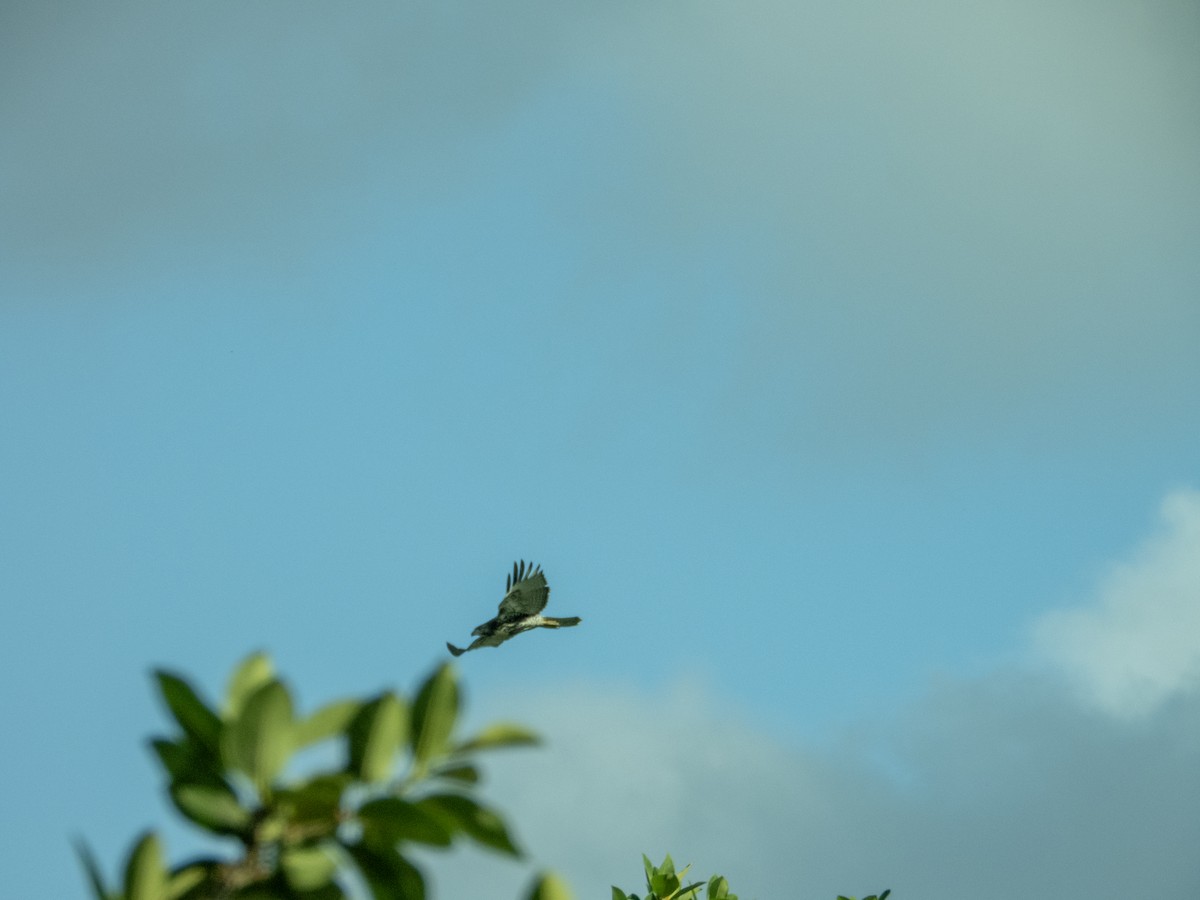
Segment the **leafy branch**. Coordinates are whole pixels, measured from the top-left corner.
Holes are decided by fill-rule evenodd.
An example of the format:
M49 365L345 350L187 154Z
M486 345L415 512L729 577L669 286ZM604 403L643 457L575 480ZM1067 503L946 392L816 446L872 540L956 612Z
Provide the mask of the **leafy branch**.
M520 726L497 722L468 739L453 739L460 705L457 679L450 665L439 666L422 684L411 702L391 690L363 700L336 700L304 716L297 715L290 691L267 656L255 653L235 668L219 710L206 702L186 679L165 670L154 673L158 688L178 730L173 736L152 738L150 744L167 777L168 796L188 821L216 837L236 840L241 852L232 858L207 856L169 867L160 840L152 830L142 834L129 853L120 887L108 887L86 843L77 848L96 900L337 900L351 896L348 885L357 879L375 900L425 900L425 877L410 857L413 846L446 847L463 836L488 849L516 857L521 855L499 813L477 801L473 792L481 776L474 755L492 749L537 744L537 736ZM288 766L298 751L330 741L341 744L343 763L328 770L287 779Z

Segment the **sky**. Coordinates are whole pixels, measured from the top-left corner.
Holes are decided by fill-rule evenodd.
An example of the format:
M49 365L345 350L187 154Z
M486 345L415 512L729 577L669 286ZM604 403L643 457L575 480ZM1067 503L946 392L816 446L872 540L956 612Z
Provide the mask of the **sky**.
M529 854L518 864L476 851L424 859L436 898L515 897L540 867L561 871L581 898L640 888L641 852L725 874L743 898L859 896L891 886L895 899L1194 896L1200 881L1200 165L1200 8L1186 0L859 4L773 0L517 0L511 3L14 3L0 11L0 642L8 810L0 827L12 896L85 897L69 841L84 835L112 873L141 828L162 827L175 860L190 846L168 809L144 739L168 728L147 676L158 665L186 673L214 697L239 658L266 649L306 706L393 686L408 692L492 611L514 558L541 562L553 587L550 614L582 616L580 629L538 633L458 660L471 723L514 718L545 735L545 747L496 757L485 786Z

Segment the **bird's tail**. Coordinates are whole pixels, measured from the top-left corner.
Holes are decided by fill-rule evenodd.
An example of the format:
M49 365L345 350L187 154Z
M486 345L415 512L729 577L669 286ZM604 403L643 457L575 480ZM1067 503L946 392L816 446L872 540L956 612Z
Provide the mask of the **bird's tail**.
M578 625L581 622L581 618L577 617L556 618L552 617L545 617L545 622L548 627L556 628L563 627L570 627Z
M459 648L447 642L447 646L451 654L456 657L461 655L467 651L463 648Z

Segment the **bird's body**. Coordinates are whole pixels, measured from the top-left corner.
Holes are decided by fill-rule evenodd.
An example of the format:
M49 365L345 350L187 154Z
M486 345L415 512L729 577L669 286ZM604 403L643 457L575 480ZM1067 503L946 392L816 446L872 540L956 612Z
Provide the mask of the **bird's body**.
M506 579L506 593L499 606L497 616L475 628L471 634L477 638L465 649L446 643L450 651L455 656L481 647L498 646L518 634L537 628L556 628L576 626L582 620L578 617L558 618L539 615L548 602L550 590L540 566L528 565L523 561L514 564L512 574Z

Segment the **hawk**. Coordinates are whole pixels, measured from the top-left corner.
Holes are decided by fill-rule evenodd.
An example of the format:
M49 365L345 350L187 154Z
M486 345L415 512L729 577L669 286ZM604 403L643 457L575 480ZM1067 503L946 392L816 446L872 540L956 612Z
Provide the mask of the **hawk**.
M475 628L471 633L478 638L466 648L459 648L447 642L448 649L455 656L482 647L496 647L518 634L538 627L555 628L575 626L582 620L577 617L561 618L545 617L539 614L547 604L550 590L540 566L522 561L513 564L513 572L506 578L506 594L500 603L497 616Z

